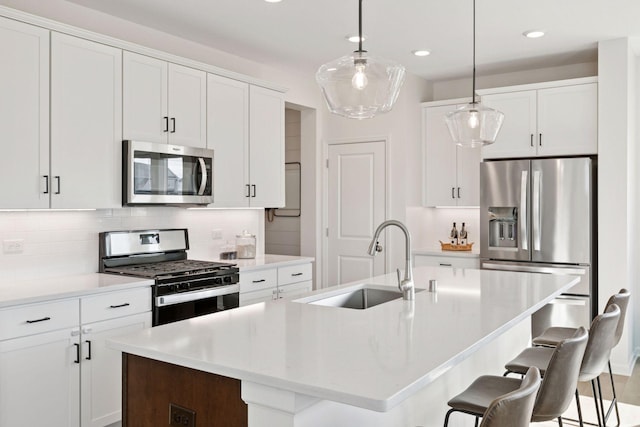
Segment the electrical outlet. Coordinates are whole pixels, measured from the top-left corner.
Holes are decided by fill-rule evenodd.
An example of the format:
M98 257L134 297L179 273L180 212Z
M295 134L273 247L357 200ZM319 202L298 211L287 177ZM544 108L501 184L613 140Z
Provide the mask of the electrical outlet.
M214 240L218 240L222 239L222 230L220 229L216 229L212 230L212 239Z
M196 414L195 411L182 407L173 403L170 403L170 415L169 426L174 427L196 427L195 418Z
M3 253L8 254L16 254L24 252L24 239L12 239L10 240L3 240Z

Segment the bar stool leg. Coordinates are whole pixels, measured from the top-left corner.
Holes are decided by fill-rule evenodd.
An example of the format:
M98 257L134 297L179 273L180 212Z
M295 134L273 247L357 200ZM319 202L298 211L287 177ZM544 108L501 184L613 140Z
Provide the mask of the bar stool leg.
M617 398L612 370L610 360L608 366L609 371L613 397L611 406L610 406L605 419L605 424L610 415L613 408L611 407L615 407L616 416L617 422L616 426L620 426L620 418L618 406Z
M580 402L579 397L578 389L576 389L575 394L576 402L578 417L579 425L580 427L584 427L582 415L581 406Z
M594 379L592 380L591 381L592 389L594 400L595 407L597 416L598 424L599 427L602 427L602 423L601 418L599 404L598 392L596 386L596 380Z

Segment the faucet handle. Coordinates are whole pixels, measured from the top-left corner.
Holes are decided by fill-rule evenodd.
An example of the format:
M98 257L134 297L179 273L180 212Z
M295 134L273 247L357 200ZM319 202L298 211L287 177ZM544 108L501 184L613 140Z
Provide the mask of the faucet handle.
M380 253L381 251L382 253L383 249L382 245L381 245L377 242L376 241L375 250L375 251Z
M401 273L399 268L397 268L396 271L397 271L398 287L401 291L402 290L402 286Z

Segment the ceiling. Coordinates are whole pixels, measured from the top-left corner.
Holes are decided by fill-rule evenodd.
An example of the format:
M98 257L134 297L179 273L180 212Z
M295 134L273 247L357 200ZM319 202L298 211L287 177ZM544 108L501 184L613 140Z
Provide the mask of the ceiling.
M283 0L279 3L269 3L263 0L67 0L87 7L269 65L288 65L312 71L322 64L355 50L357 45L347 42L345 36L358 33L358 0ZM478 75L597 61L597 42L622 37L640 36L640 0L478 0L476 8L477 36L477 71ZM434 81L470 76L472 57L472 0L363 0L363 31L366 38L364 47L369 53L398 61L412 73ZM529 39L522 36L523 31L542 28L547 34L540 39ZM410 52L417 49L429 49L432 54L420 59Z

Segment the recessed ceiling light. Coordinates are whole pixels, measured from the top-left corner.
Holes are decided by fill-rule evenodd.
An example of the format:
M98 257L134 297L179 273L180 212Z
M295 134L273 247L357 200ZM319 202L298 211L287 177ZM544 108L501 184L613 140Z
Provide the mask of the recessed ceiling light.
M430 55L431 52L428 50L413 50L412 52L415 56L422 57Z
M545 32L541 30L530 30L524 32L523 35L528 38L539 38L545 35Z
M354 43L358 43L359 41L359 36L357 35L351 35L345 37L349 42ZM364 42L367 38L366 34L362 36L362 41Z
M277 3L283 1L281 0L265 0L266 2L273 3Z

